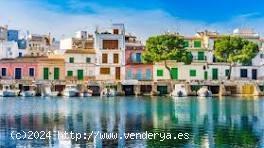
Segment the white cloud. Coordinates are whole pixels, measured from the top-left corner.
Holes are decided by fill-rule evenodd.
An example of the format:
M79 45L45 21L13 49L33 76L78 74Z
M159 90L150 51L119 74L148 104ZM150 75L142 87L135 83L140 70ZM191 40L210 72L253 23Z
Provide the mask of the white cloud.
M186 35L193 35L197 31L208 29L224 32L230 32L237 27L248 27L255 28L261 35L264 31L262 25L264 22L264 18L248 18L258 13L246 14L236 17L230 21L213 23L209 24L201 21L197 21L187 20L175 17L161 10L155 10L149 11L145 10L123 9L122 8L118 9L104 7L93 4L80 5L76 3L72 3L72 7L81 7L88 6L95 10L96 13L86 14L74 14L62 13L47 9L43 7L31 7L34 6L38 6L26 1L19 3L16 1L0 1L1 8L0 11L0 24L9 24L10 27L25 30L27 29L34 33L46 33L50 32L57 38L61 38L63 35L68 36L72 36L75 31L86 29L84 30L94 31L96 25L103 26L107 26L111 24L111 19L113 23L125 23L128 32L134 33L142 39L146 39L148 36L161 33L167 31L177 31Z

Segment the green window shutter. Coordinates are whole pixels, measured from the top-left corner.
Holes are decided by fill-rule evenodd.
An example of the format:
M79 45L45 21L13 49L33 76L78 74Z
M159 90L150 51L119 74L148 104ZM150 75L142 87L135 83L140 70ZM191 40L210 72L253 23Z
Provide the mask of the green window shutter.
M69 59L69 63L74 63L74 57L70 57Z
M212 71L212 78L213 80L217 80L218 78L218 69L217 68L213 68Z
M72 75L73 77L73 71L67 71L67 76L71 77Z
M193 70L193 69L189 71L189 75L192 77L195 77L196 75L196 70Z
M54 80L59 80L59 74L60 76L59 72L59 68L55 67L57 68L54 68Z
M225 72L225 76L229 76L229 69L226 69Z
M78 70L77 72L77 76L78 80L83 80L83 70Z
M158 69L157 72L157 76L163 76L163 70L162 69Z
M204 79L207 80L208 78L208 72L206 70L204 73Z
M198 60L204 60L205 59L205 55L203 51L199 51L198 54Z
M186 47L184 48L189 47L189 41L185 40L184 43L184 47Z
M194 47L196 48L200 48L201 46L201 41L199 40L195 40L194 43Z
M178 68L172 68L171 71L171 75L173 80L177 80L178 78Z
M49 68L44 68L43 71L43 75L44 77L43 76L44 80L49 80Z

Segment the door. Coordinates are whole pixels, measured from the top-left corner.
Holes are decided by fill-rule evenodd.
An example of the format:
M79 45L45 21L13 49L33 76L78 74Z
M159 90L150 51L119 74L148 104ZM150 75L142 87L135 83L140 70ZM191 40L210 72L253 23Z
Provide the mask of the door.
M142 80L142 73L141 69L138 69L137 72L137 80Z
M58 80L59 78L59 68L54 68L54 80Z
M43 76L44 80L48 80L49 78L49 68L44 68L43 70L43 74L44 78Z
M257 69L252 69L252 78L253 80L257 80Z
M178 68L172 68L171 71L171 75L173 80L177 80L178 78Z
M212 70L212 79L214 80L218 80L218 69L214 68Z
M22 69L20 68L15 68L15 79L21 79L22 77Z
M204 80L207 80L208 78L208 72L206 71L204 71Z
M120 80L120 67L116 67L116 72L115 70L116 74L115 73L116 80Z
M78 70L77 72L77 76L78 80L83 80L83 70Z

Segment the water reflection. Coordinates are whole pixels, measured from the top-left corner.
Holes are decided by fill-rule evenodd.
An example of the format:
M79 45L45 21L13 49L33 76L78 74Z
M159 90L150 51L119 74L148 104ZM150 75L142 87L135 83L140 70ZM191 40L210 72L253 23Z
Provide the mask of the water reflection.
M202 99L192 98L176 99L166 98L120 97L107 99L93 98L84 99L76 98L69 99L61 98L1 98L0 101L0 146L17 146L38 147L42 146L51 147L63 147L78 146L89 147L94 146L98 147L109 146L115 146L122 147L127 146L131 147L138 146L191 146L214 147L218 146L225 147L230 145L240 147L262 147L264 144L264 117L263 112L264 98L255 99L247 98L242 99L236 98L224 98ZM182 133L190 133L189 140L173 140L175 139L161 141L160 138L153 139L135 140L125 140L125 138L113 140L103 140L98 137L94 138L78 140L78 141L66 139L59 139L56 133L52 133L50 139L42 140L37 139L33 140L13 140L9 134L13 131L21 132L21 130L28 131L52 131L89 133L97 131L102 132L112 132L122 134L125 132L154 132L158 133L169 132L173 134Z

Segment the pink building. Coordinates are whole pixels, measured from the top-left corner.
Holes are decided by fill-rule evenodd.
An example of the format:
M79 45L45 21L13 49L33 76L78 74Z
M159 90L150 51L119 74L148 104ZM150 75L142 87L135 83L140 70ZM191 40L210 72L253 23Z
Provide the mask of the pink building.
M126 40L125 59L126 63L125 70L126 68L125 75L126 85L124 88L125 92L130 88L131 90L133 85L140 85L140 91L143 92L150 92L151 90L151 84L153 77L152 75L153 71L153 65L151 64L143 64L142 59L142 53L145 47L144 46L142 43L136 40L136 37L132 36L126 36ZM139 83L137 84L135 84L135 82ZM135 80L137 81L133 81L134 80Z
M36 80L37 72L38 62L37 58L30 58L25 57L25 58L8 59L4 59L0 60L0 79L15 79L20 80L18 79L29 80Z

